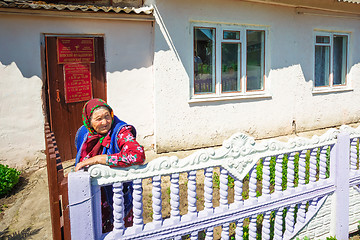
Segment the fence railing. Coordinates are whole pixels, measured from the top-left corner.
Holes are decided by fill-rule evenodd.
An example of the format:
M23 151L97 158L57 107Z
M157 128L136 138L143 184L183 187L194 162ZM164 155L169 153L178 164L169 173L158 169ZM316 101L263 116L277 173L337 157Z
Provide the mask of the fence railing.
M268 140L257 143L254 139L243 134L236 134L224 142L222 147L215 149L202 149L183 159L175 157L163 157L156 159L145 165L114 169L103 165L90 166L88 172L69 173L69 200L71 224L71 234L74 239L183 239L229 239L233 237L237 239L291 239L302 234L313 234L308 227L315 218L327 217L331 222L317 229L317 239L325 236L336 235L338 239L347 239L349 232L349 196L349 188L360 184L359 155L359 144L360 128L354 129L343 125L340 130L332 129L321 136L315 136L310 139L297 137L286 142ZM112 185L114 194L114 228L110 233L102 234L101 230L100 186ZM124 228L123 182L133 181L133 203L134 223L132 227ZM319 211L324 204L331 204L331 211L323 216L319 216ZM165 213L165 208L170 208L169 214Z
M71 240L70 228L70 224L68 204L68 178L64 174L64 172L54 133L50 131L49 123L45 123L45 141L46 145L47 167L49 194L50 206L53 240Z

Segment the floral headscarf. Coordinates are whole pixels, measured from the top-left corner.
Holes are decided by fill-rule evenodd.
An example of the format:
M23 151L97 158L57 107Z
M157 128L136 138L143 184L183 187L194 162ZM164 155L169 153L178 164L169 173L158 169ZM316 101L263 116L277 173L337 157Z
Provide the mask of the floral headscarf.
M101 154L103 147L107 147L108 149L111 139L109 133L105 135L98 134L91 126L90 120L91 116L95 109L99 107L103 106L107 107L109 111L112 118L112 125L114 121L114 116L112 108L102 99L90 99L84 106L82 115L83 123L89 132L89 134L81 150L80 161L81 161L99 154Z
M95 130L91 127L90 118L95 109L96 109L99 107L104 106L108 108L111 116L114 122L114 116L112 108L103 100L98 98L97 98L89 100L85 105L84 105L82 113L82 118L84 126L88 129L89 133L92 135L96 134Z

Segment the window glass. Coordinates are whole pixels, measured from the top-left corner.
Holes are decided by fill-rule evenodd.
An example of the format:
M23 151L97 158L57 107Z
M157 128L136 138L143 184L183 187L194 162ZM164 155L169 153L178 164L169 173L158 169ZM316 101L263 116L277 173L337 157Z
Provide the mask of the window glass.
M347 36L334 36L333 43L333 84L336 85L343 85L345 84L346 72L347 64L346 66L347 52Z
M223 38L227 40L229 39L230 40L239 40L240 38L240 32L238 31L224 31L223 34Z
M239 43L222 43L222 54L221 63L222 61L221 68L222 68L221 81L222 92L229 92L240 91L240 70L241 62L240 64L241 50L241 44Z
M247 91L256 90L263 90L264 70L264 43L265 33L264 31L260 31L248 30L247 33L247 41L246 39L247 44L246 48L247 50L246 57L247 55L246 62L246 67L247 83L246 87Z
M215 60L215 37L215 29L209 28L194 28L194 85L195 93L213 93L215 89L215 70L214 66Z
M327 44L325 43L330 43L330 37L328 36L316 36L316 43L323 43Z
M315 46L315 85L316 87L323 86L328 86L329 84L329 77L330 67L329 63L330 57L330 47L328 46Z

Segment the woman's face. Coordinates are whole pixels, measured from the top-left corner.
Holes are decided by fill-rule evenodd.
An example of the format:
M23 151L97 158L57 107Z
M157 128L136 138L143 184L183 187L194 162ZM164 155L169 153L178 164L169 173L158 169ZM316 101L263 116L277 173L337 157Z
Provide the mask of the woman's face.
M112 119L112 118L109 111L105 109L97 109L92 113L91 122L90 120L91 125L96 132L103 135L107 134L110 129L111 129Z

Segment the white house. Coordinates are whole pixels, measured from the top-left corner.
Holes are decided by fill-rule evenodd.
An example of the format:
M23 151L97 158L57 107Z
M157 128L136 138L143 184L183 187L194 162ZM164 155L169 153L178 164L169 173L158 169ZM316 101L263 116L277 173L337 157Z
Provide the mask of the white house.
M44 143L43 124L48 118L58 140L64 139L63 155L68 159L72 154L74 132L65 129L81 125L79 110L84 102L68 98L61 78L66 79L67 67L55 56L61 54L59 43L77 39L92 40L95 60L84 60L86 66L90 66L93 86L92 96L103 96L114 109L116 115L135 126L138 132L138 141L148 149L163 152L218 145L235 132L243 132L256 138L263 138L351 123L360 122L360 31L360 1L314 0L220 0L176 1L172 0L114 1L112 6L103 1L75 1L66 5L57 0L42 4L32 1L1 0L0 8L0 159L8 164L19 166L26 164L34 164L36 158L43 158Z

